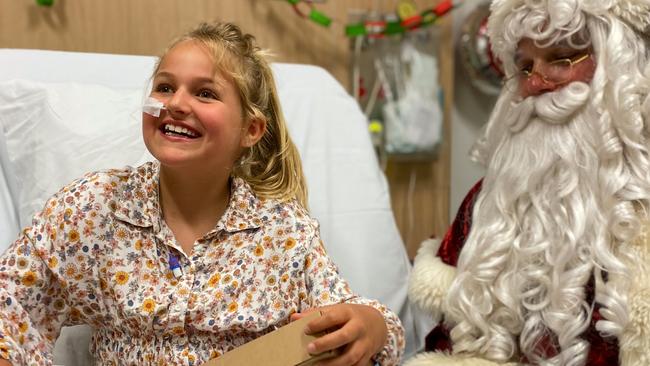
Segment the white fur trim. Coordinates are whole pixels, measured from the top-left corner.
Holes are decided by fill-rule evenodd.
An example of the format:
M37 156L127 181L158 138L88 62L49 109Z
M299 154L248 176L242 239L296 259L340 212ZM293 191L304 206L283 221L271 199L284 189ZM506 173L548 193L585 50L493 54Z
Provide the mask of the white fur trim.
M436 254L440 245L440 239L429 239L424 241L419 249L414 262L414 267L409 280L409 299L422 309L428 312L436 323L440 321L443 309L443 303L449 288L456 275L456 268L443 262Z
M633 255L637 258L638 268L634 268L632 271L633 280L629 289L627 306L629 311L629 321L619 339L620 355L621 365L628 366L633 366L650 365L650 234L648 231L650 227L646 226L644 231L631 247Z
M503 62L508 62L509 58L505 55L512 55L516 47L514 44L508 44L504 41L503 32L504 32L503 25L508 14L510 14L516 6L520 6L523 2L523 0L494 0L490 7L490 14L488 18L487 29L487 33L491 43L492 50L497 57Z
M446 353L438 352L431 352L429 353L421 353L406 361L403 366L482 366L517 365L514 363L503 364L497 363L483 359L456 355L450 355Z

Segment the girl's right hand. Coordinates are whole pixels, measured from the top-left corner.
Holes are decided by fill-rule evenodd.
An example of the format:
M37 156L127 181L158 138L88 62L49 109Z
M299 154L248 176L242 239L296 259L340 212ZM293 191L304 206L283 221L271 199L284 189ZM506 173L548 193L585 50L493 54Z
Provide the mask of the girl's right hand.
M350 365L361 366L372 365L371 357L381 350L386 341L387 335L387 326L381 313L372 307L364 305L342 303L309 310L306 313L316 310L321 310L322 316L310 321L306 329L306 334L316 334L326 331L332 331L308 344L308 353L313 354L319 354L330 350L341 349L341 353L335 357L319 362L318 365L329 366L337 366ZM304 314L293 314L291 317L292 321L301 318Z

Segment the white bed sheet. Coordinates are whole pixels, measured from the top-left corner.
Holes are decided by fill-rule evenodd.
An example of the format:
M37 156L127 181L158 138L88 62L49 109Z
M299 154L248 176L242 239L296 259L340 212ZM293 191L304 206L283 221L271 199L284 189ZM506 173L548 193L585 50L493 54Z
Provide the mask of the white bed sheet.
M322 234L327 250L339 266L343 276L349 280L353 289L364 296L378 299L400 314L407 332L407 355L411 354L423 346L423 338L432 323L407 301L407 279L410 272L410 265L392 214L386 178L378 167L367 131L365 118L355 102L327 71L314 66L290 64L274 64L273 68L283 109L292 135L301 154L309 188L311 214L320 221ZM17 78L44 83L66 83L102 85L119 90L144 90L155 61L153 57L28 50L0 49L0 83ZM0 250L4 249L16 236L21 225L19 201L22 177L17 173L6 146L16 146L15 141L7 143L4 132L0 138ZM42 202L59 187L43 193Z

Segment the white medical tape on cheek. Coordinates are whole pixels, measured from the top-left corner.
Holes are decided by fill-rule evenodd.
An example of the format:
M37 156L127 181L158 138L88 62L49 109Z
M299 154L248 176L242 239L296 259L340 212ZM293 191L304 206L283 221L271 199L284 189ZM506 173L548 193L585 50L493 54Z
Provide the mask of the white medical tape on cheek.
M143 112L153 116L155 117L159 117L160 115L160 111L164 109L166 109L163 102L160 101L152 97L148 97L144 102L142 108L143 108Z

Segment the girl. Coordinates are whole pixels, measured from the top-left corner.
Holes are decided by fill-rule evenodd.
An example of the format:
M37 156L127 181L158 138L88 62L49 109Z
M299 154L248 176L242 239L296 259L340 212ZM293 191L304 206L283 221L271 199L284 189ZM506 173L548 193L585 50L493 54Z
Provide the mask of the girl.
M0 357L15 364L49 364L52 345L63 325L88 324L93 328L91 351L98 365L131 364L171 364L198 365L289 322L307 309L320 309L324 316L307 324L306 333L331 332L308 345L308 352L315 354L339 348L343 351L326 365L398 364L405 343L399 318L379 303L355 296L325 253L316 221L308 216L306 187L297 150L290 139L280 109L271 71L253 37L230 23L204 24L173 42L154 69L151 99L163 107L143 114L143 139L156 161L139 167L90 173L56 193L0 260Z

